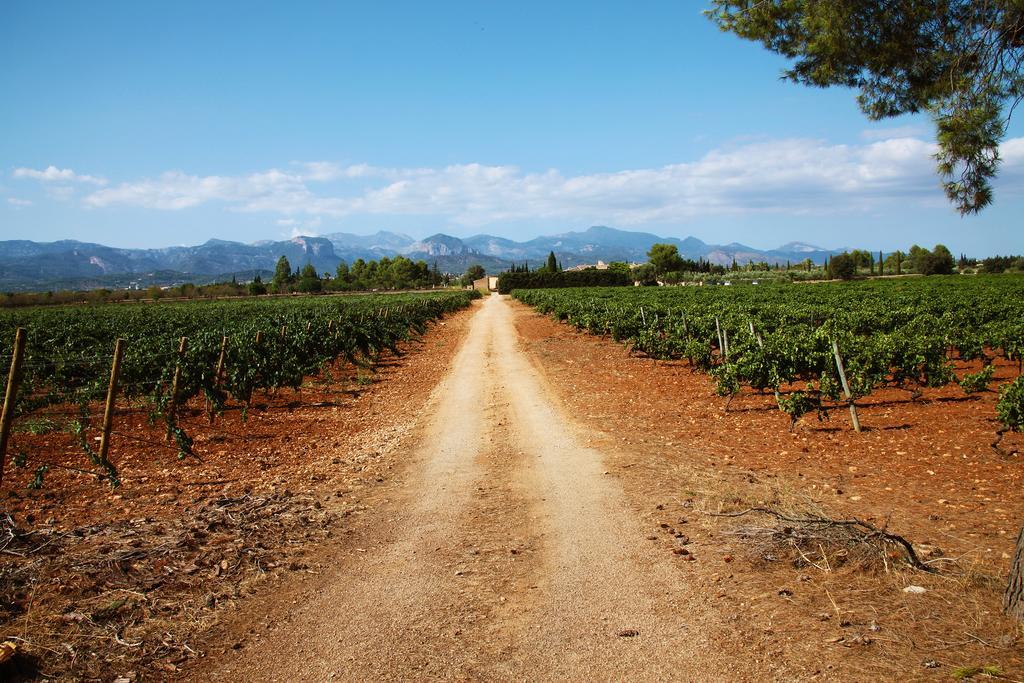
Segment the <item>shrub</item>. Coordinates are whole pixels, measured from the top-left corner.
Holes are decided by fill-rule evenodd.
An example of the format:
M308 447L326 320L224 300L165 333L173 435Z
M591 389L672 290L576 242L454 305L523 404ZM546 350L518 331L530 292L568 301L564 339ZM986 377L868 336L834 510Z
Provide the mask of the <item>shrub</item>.
M969 373L964 375L960 382L960 384L966 394L968 394L986 391L994 373L994 367L990 364L977 373Z
M832 279L841 279L845 280L852 279L856 274L857 265L855 260L849 253L844 253L833 256L830 260L828 268L829 274Z
M617 270L595 270L548 272L544 271L524 272L505 272L498 279L498 293L507 294L514 289L530 289L607 286L627 286L633 284L629 275Z
M1003 385L1000 390L1000 396L996 407L998 419L1006 430L1017 432L1024 430L1024 375L1016 378L1013 382Z

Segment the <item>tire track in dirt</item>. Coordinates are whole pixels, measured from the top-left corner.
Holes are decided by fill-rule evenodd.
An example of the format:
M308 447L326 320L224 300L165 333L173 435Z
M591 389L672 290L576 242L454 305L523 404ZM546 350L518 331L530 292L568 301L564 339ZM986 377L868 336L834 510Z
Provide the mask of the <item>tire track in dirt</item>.
M526 453L524 467L516 474L528 496L531 525L543 533L545 587L527 618L517 674L532 679L577 680L669 680L703 675L697 665L711 658L693 646L697 639L688 624L693 616L689 593L672 561L644 546L644 532L630 510L620 486L605 474L601 453L585 446L586 434L572 426L513 334L503 334L496 343L499 371L511 400L510 413L515 430L514 439ZM514 330L511 311L504 301L497 301L500 328Z
M585 435L572 426L517 340L509 303L494 295L479 309L450 372L423 408L418 446L411 450L403 491L379 511L367 537L377 544L340 557L321 590L298 605L251 605L252 621L276 612L287 627L259 637L194 674L200 680L407 680L411 679L652 680L708 678L707 671L727 671L709 663L719 658L705 648L699 620L707 615L693 598L672 559L646 548L643 531L620 486L604 473L601 453L584 445ZM743 679L746 665L736 661L726 675L732 680Z

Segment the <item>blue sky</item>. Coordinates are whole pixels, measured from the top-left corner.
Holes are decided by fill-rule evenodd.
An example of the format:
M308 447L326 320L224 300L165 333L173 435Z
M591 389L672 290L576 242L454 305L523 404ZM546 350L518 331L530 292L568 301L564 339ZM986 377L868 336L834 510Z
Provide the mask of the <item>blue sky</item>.
M483 232L519 239L602 224L717 242L739 241L764 249L795 239L823 245L889 249L943 241L957 253L1024 252L1019 216L1024 207L1024 131L1017 121L1011 127L995 206L976 217L962 218L946 203L932 168L933 129L923 116L871 124L860 114L851 91L809 89L778 80L783 61L759 47L720 32L700 14L702 2L590 3L516 3L22 2L7 0L0 13L0 239L71 239L134 247L200 243L211 237L249 241L342 231L365 233L388 228L421 237L437 232L466 236Z

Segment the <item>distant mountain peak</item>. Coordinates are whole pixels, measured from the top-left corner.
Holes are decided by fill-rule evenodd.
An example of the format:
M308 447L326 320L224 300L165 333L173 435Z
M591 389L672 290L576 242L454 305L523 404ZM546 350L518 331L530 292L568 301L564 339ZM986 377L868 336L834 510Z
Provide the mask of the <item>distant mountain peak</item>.
M828 250L818 246L804 242L796 241L791 241L775 249L775 251L785 251L801 253L804 252L823 252Z
M461 239L441 233L436 233L420 241L415 242L404 249L403 253L408 255L447 256L460 255L474 252Z

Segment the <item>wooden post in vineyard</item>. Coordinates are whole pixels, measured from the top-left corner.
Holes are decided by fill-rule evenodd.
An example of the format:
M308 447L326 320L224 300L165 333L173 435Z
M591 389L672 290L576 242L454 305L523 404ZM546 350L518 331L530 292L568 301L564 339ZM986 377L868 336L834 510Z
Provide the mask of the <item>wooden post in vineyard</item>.
M187 337L181 336L177 355L178 357L172 381L170 398L170 402L168 410L168 425L165 440L169 440L172 433L172 427L175 421L179 386L184 358L187 346Z
M754 336L759 346L759 348L763 350L764 346L763 340L760 334L756 332L753 322L749 320L751 334ZM774 396L777 403L781 408L780 399L780 393L777 387L774 390Z
M114 353L104 411L100 447L98 456L100 463L108 462L108 456L115 404L118 387L118 381L123 354L123 340L118 338L115 343Z
M223 336L218 360L213 381L213 385L214 389L219 389L226 359L226 351L228 340L228 336ZM207 398L207 404L208 420L212 425L214 418L213 404Z
M2 413L0 417L0 485L3 480L3 472L10 433L14 416L14 406L21 377L21 369L23 361L26 338L26 329L18 327L16 332L11 363L6 388Z
M861 433L861 428L855 404L849 386L837 342L833 338L832 343L832 347L844 394L848 402L850 411L851 421L855 431Z
M718 316L716 316L715 319L717 338L718 336L719 347L720 353L724 354L724 346L721 327L720 322Z
M1003 606L1006 613L1020 621L1024 622L1024 527L1022 527L1018 536L1015 551L1011 565L1008 583L1004 593Z
M262 339L262 331L257 331L254 342L254 349L258 352L261 345ZM250 407L253 390L252 384L250 384L249 388L245 402L245 406L246 410Z

